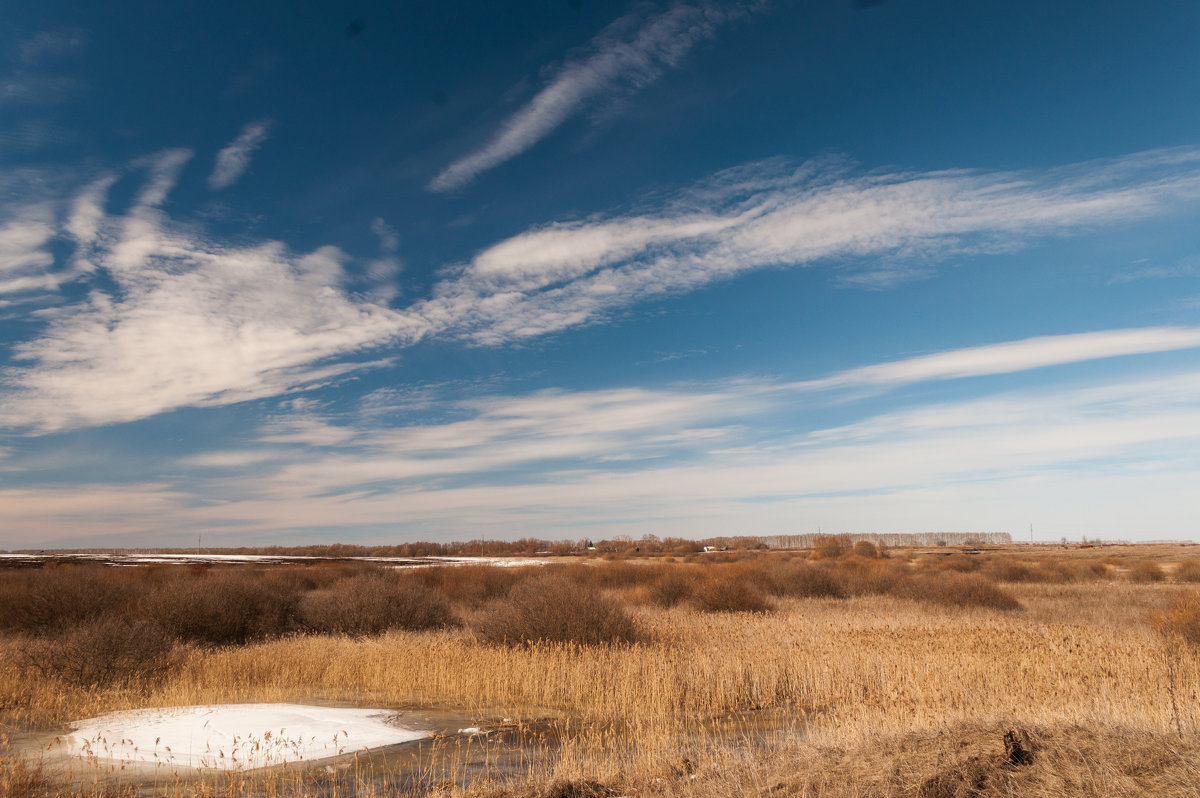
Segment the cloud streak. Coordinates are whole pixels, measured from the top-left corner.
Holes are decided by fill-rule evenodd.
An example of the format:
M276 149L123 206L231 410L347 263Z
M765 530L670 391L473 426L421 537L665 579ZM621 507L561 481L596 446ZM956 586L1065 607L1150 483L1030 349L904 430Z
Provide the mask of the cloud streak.
M730 170L677 195L658 209L540 226L489 247L435 287L433 298L412 307L436 328L479 345L500 345L598 321L610 310L647 299L683 293L754 270L839 262L842 273L867 260L875 273L883 256L902 265L916 258L928 262L954 255L989 253L1020 248L1041 237L1070 234L1086 228L1170 213L1200 197L1200 149L1183 148L1142 153L1042 172L877 172L860 176L839 165L815 161L792 169L776 161Z
M604 320L613 310L692 290L759 269L831 265L841 275L864 263L921 261L928 265L951 255L1013 250L1046 237L1178 212L1200 197L1200 149L1182 147L1040 172L880 172L861 174L823 161L792 168L776 161L729 170L638 212L539 226L485 248L467 262L445 268L428 296L393 309L395 258L364 264L381 288L365 295L347 290L349 257L332 245L297 254L275 241L233 245L211 239L195 226L174 222L162 208L192 153L173 149L132 164L147 176L131 207L117 214L105 208L114 175L99 176L71 197L6 208L0 220L0 291L51 290L70 279L86 282L87 298L42 313L48 325L39 336L14 347L16 363L0 375L5 389L0 425L44 432L134 420L181 407L212 406L292 392L369 367L364 354L389 346L392 353L430 337L498 347ZM1152 328L1039 339L916 358L810 381L805 390L896 385L908 381L990 374L1080 360L1195 346L1192 328ZM55 268L48 244L56 237L76 245L69 268ZM396 242L391 228L375 224L385 254Z
M248 169L252 154L259 148L269 135L270 122L263 120L246 124L235 140L220 150L216 158L213 170L208 179L208 185L211 191L220 191L234 184Z
M525 152L591 103L618 94L630 94L658 80L665 72L677 68L687 53L699 43L713 38L721 26L762 4L704 3L695 5L681 3L662 13L647 18L635 13L619 19L595 37L583 52L566 62L534 97L500 125L499 130L480 148L456 160L440 172L427 186L431 191L444 192L462 187L483 173Z
M1017 341L955 350L847 370L825 378L796 383L788 387L803 390L824 390L858 387L889 387L930 380L943 380L1001 374L1115 357L1200 348L1200 327L1153 327L1036 337Z
M59 307L48 314L49 326L40 337L14 347L15 360L33 365L7 369L2 378L8 390L0 415L0 425L44 431L136 420L184 406L214 406L285 393L301 386L317 384L377 363L344 360L345 356L389 342L410 343L424 333L420 321L351 296L342 288L346 255L332 246L297 255L278 242L238 247L207 240L193 228L175 225L159 210L190 153L172 149L145 163L148 177L132 208L122 217L103 212L105 180L86 187L73 204L66 228L88 260L116 284L114 289L92 291L83 303Z
M1003 374L1105 358L1200 347L1200 328L1150 328L1036 338L954 351L846 370L822 379L794 382L742 379L656 390L631 387L589 391L546 390L521 396L495 395L454 401L443 398L436 404L454 420L411 423L412 409L401 404L393 415L374 404L357 417L327 418L305 408L270 421L258 443L293 446L271 450L284 465L260 485L273 495L358 493L365 489L445 489L447 480L491 481L496 475L530 474L550 484L584 475L661 469L657 462L699 461L737 463L804 460L813 473L785 488L783 470L773 478L780 484L753 483L763 493L811 494L851 489L870 456L882 458L871 469L905 485L905 447L925 447L927 464L951 470L1016 467L1001 456L1012 440L1020 457L1062 459L1107 455L1122 448L1200 429L1193 412L1180 413L1200 392L1200 376L1189 374L1064 391L924 406L781 439L774 424L781 415L796 415L812 392L861 387L895 387L910 383ZM988 452L990 457L965 457L961 446ZM249 449L246 460L256 462L267 457ZM871 456L856 449L866 443L875 447ZM865 486L884 490L892 483L878 482ZM1037 432L1014 434L1024 424ZM236 455L225 451L217 456L232 460Z
M590 534L728 534L754 517L754 535L806 531L820 524L839 530L1020 529L1033 517L1042 529L1123 538L1132 530L1153 529L1155 535L1189 534L1195 522L1192 494L1200 466L1195 454L1200 428L1200 372L1115 376L1065 388L1007 391L969 400L933 401L859 418L841 426L805 426L802 413L781 436L777 413L796 409L795 397L764 384L723 382L668 391L621 389L485 397L452 403L456 420L410 420L408 427L358 414L331 424L306 409L271 421L259 446L188 456L179 464L196 469L180 485L86 486L72 493L56 488L11 489L0 496L0 527L15 540L73 526L99 535L134 529L231 529L267 540L307 529L376 529L423 538L536 535L554 537L586 520ZM578 425L579 413L596 414L596 428ZM613 452L632 453L632 459L610 460Z

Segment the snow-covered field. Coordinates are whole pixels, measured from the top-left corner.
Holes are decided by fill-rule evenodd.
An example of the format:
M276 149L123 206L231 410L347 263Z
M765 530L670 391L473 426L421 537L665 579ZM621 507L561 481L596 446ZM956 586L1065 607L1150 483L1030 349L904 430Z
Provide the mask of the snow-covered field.
M292 704L229 704L121 711L71 724L73 731L63 738L67 755L105 764L121 762L228 770L251 769L293 762L314 760L417 740L427 736L429 731L396 725L392 711L380 709L326 707Z

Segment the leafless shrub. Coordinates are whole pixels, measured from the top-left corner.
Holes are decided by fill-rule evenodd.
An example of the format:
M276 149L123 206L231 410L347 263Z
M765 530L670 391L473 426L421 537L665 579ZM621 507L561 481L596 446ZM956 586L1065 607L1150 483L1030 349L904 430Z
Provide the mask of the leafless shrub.
M1200 649L1200 592L1190 591L1180 596L1164 611L1152 616L1152 623L1158 631L1168 637L1181 641L1189 646Z
M835 559L844 555L849 547L849 536L818 535L813 543L813 557L820 559Z
M1190 559L1179 563L1174 573L1174 577L1178 581L1192 583L1200 582L1200 560Z
M1160 582L1165 578L1165 574L1160 565L1150 560L1139 560L1130 565L1128 576L1131 581L1137 583L1147 583Z
M971 606L1003 610L1018 610L1021 605L1015 598L984 578L974 574L941 573L916 576L898 585L894 591L897 596L941 605L966 607Z
M633 561L612 561L594 567L584 566L573 566L571 575L580 581L588 581L600 588L618 588L653 583L662 573L662 566Z
M707 612L765 612L771 610L771 605L761 589L745 581L715 572L696 582L692 590L690 600L697 609Z
M815 598L819 597L844 598L847 594L842 581L833 570L801 561L795 561L781 564L772 570L767 590L774 595L803 598Z
M992 580L1002 582L1020 583L1038 581L1033 569L1027 565L1011 558L1001 557L988 560L981 569L983 574Z
M109 613L123 613L142 591L145 579L138 579L141 575L97 565L69 565L0 573L0 627L29 634L52 635L74 627L94 621Z
M535 570L527 567L507 567L467 564L417 569L407 577L437 590L449 599L470 607L477 607L506 595L515 584L532 575Z
M875 544L866 540L858 540L851 548L851 554L861 557L871 559L879 558L880 554Z
M951 571L963 573L968 573L978 571L981 566L980 560L976 557L960 553L955 553L948 556L939 557L931 563L931 567L945 571Z
M669 572L662 575L649 589L648 597L650 602L659 606L672 607L684 602L691 594L696 578L693 574L680 568L674 568Z
M303 596L299 604L299 617L304 628L317 632L359 635L377 634L392 628L415 630L443 627L454 624L455 620L450 604L441 593L415 581L398 578L393 574L371 573L344 579L327 588L313 591Z
M853 596L878 595L889 593L910 577L911 571L905 563L897 559L885 560L866 560L855 556L838 563L835 572L846 593Z
M294 628L293 614L300 595L265 582L253 569L218 569L200 574L180 574L149 595L144 608L145 615L176 639L216 645L242 644L253 639L281 634Z
M506 598L494 601L475 617L473 627L477 638L490 643L522 644L540 642L566 642L590 645L640 641L642 636L633 620L618 601L587 585L582 585L561 574L544 574L526 580L513 587Z
M174 643L159 627L148 621L109 617L63 632L58 637L30 640L23 653L24 664L45 676L60 679L72 685L87 688L133 683L163 676L174 663Z

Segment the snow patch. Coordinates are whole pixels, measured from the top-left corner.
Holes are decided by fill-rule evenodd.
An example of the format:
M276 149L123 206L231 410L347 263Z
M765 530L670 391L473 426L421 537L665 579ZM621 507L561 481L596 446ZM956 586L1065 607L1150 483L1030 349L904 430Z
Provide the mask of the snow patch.
M422 739L428 732L394 724L395 713L382 709L323 707L292 704L231 704L128 710L71 723L72 733L63 739L70 755L103 763L128 762L226 770L241 770L323 758Z

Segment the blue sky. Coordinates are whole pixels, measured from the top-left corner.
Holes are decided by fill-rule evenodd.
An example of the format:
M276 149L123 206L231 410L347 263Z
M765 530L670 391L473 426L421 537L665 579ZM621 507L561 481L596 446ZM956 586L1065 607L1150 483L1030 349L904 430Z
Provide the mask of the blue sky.
M293 543L544 537L963 531L1122 539L1196 538L1200 522L1200 8L1194 3L759 2L577 3L314 4L9 3L0 43L0 547Z

